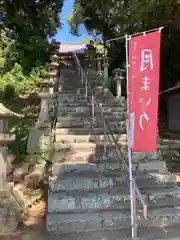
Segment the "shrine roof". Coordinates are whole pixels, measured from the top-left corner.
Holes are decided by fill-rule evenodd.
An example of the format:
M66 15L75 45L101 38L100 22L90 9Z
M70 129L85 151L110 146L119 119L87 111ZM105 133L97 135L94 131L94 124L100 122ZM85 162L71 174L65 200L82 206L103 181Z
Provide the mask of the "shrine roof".
M83 53L85 52L87 48L85 43L77 42L69 42L71 43L66 42L62 43L61 42L57 42L54 44L59 45L59 49L56 51L59 51L59 53L65 53L72 52Z

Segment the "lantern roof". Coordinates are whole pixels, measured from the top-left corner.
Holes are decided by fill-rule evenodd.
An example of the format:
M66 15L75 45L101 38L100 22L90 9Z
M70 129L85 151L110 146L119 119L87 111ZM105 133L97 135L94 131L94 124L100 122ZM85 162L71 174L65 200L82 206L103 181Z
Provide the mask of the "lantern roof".
M22 117L20 115L7 108L1 103L0 104L0 116L3 117L7 117L18 118Z

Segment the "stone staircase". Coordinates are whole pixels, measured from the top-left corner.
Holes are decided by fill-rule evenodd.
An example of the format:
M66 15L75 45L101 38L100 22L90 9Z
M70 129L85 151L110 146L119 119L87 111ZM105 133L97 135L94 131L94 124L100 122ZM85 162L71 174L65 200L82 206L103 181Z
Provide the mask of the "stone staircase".
M130 200L128 180L128 172L124 166L123 159L117 158L117 151L113 142L110 142L111 136L105 128L101 112L107 117L108 123L123 154L127 157L126 115L125 100L122 96L119 100L108 97L105 90L102 86L96 85L93 90L95 94L99 107L95 107L95 117L92 118L92 108L90 99L90 95L86 101L85 96L84 88L77 73L77 69L67 69L62 67L61 72L61 90L59 94L57 119L55 137L55 150L51 160L52 162L52 170L49 179L49 188L47 214L47 229L51 234L60 235L60 239L72 239L115 240L130 239ZM169 173L166 168L166 164L162 153L169 148L169 142L160 142L157 147L157 153L133 153L133 174L137 184L143 196L146 200L148 204L148 219L143 219L142 205L137 200L137 214L138 234L141 239L172 239L179 236L178 229L180 222L180 191L176 184L176 180L175 176ZM66 59L70 64L74 61L71 54L66 54Z

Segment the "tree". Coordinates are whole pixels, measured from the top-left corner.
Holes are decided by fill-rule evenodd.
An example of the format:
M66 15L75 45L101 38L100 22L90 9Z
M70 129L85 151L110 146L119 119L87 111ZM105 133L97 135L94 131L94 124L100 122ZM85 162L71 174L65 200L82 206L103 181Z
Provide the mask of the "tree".
M0 28L1 34L0 39L1 45L4 52L5 62L5 66L4 70L7 71L11 70L15 62L20 64L25 71L30 71L33 67L38 66L47 61L49 53L50 47L47 38L54 36L60 24L58 15L61 11L63 3L63 0L7 0L1 0L0 11L1 9L0 20L1 21ZM13 56L11 60L9 57L9 55ZM7 43L4 39L9 39Z
M78 34L78 25L83 23L86 27L88 31L93 32L97 34L101 33L104 41L121 36L138 32L162 26L165 27L162 34L161 61L161 89L166 89L174 84L179 80L180 72L179 64L180 58L180 49L179 45L180 41L180 23L179 19L180 9L180 2L177 0L172 1L164 0L129 0L125 1L113 0L100 1L96 0L89 1L85 0L75 0L72 15L69 19L69 23L71 27L71 31L75 34ZM115 41L109 45L106 45L109 55L112 60L110 70L118 67L120 61L123 66L125 57L124 46L124 41Z

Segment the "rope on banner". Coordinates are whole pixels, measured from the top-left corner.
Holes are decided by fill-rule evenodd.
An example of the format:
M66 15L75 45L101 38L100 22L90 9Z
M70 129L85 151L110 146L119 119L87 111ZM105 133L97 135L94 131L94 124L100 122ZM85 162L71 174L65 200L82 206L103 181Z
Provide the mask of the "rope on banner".
M161 32L164 27L159 27L157 28L156 28L149 30L141 32L139 32L134 34L128 35L127 34L121 37L119 37L111 39L106 40L106 42L110 42L118 40L121 40L126 38L126 36L132 36L130 37L135 36L143 34L143 35L151 32L156 31L158 30L160 34Z

